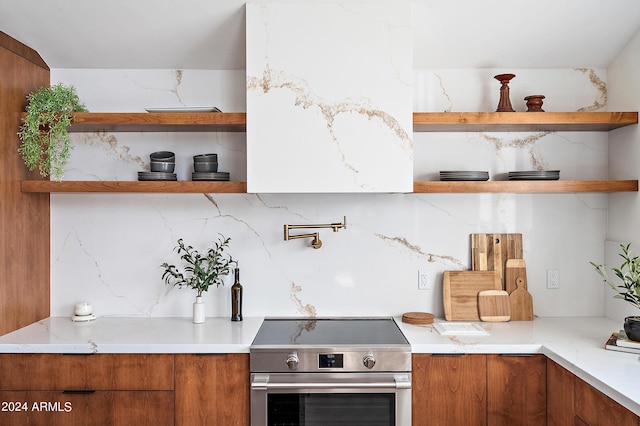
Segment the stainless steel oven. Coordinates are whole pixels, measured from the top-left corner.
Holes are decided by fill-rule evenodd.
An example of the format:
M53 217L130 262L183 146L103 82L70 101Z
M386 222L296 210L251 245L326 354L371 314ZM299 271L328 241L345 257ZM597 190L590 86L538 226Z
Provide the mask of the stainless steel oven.
M265 319L250 349L251 391L251 426L355 426L411 426L411 357L410 346L392 318L324 318L320 319Z

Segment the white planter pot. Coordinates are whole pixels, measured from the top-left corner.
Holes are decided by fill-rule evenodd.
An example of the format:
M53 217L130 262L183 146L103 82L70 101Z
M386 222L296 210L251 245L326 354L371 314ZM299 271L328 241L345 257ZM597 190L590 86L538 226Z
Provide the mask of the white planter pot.
M193 323L196 324L200 324L205 322L205 305L202 301L202 297L196 297L196 301L193 305Z

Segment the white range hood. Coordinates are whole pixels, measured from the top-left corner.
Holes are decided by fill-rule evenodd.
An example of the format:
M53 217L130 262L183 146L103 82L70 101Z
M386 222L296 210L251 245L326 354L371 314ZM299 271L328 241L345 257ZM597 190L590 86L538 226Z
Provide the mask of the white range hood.
M247 3L247 192L413 192L412 87L412 49L411 4L403 2L325 2L320 3L294 2L265 2Z

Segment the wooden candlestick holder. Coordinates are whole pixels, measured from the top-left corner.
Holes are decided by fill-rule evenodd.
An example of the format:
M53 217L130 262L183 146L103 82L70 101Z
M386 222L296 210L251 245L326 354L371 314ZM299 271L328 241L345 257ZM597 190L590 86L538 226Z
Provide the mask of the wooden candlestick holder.
M501 82L500 93L500 98L498 106L495 112L513 112L515 111L512 107L509 96L509 92L510 90L508 85L509 81L515 77L515 74L501 74L493 77Z
M545 99L545 95L529 95L524 98L527 108L527 112L545 112L542 108L543 103L543 99Z

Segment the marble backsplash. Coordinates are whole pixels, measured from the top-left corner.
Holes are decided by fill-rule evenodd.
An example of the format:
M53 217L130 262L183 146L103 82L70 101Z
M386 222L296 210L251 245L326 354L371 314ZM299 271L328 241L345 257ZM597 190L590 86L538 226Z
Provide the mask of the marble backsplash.
M232 238L230 252L240 263L245 291L244 314L277 316L394 315L417 310L442 315L441 271L470 268L470 233L522 232L529 287L537 316L580 316L604 314L604 288L587 261L603 262L607 223L607 194L257 194L51 194L51 315L71 315L73 303L90 300L99 316L190 316L195 291L167 287L162 281L160 263L180 261L173 250L179 237L202 250L221 233ZM464 133L414 133L414 180L435 180L439 170L488 170L493 178L514 170L561 169L561 179L607 179L607 132ZM564 69L414 70L414 111L494 111L498 103L499 84L492 76L508 71L517 74L511 85L511 100L515 110L524 111L524 95L544 94L546 111L606 110L606 70ZM173 70L108 70L52 69L52 81L73 84L90 111L143 111L145 107L216 106L225 111L245 111L245 74L237 71ZM75 145L65 180L135 180L137 171L147 169L149 152L172 149L177 155L176 171L180 180L190 179L192 154L218 152L221 171L230 171L232 180L247 180L245 133L131 133L73 133ZM324 246L317 251L309 247L307 240L283 241L283 224L341 222L346 215L348 228L338 232L320 231ZM211 289L204 297L209 317L230 315L230 276L225 286ZM560 269L560 290L546 290L546 270ZM428 273L430 290L418 290L418 269Z

